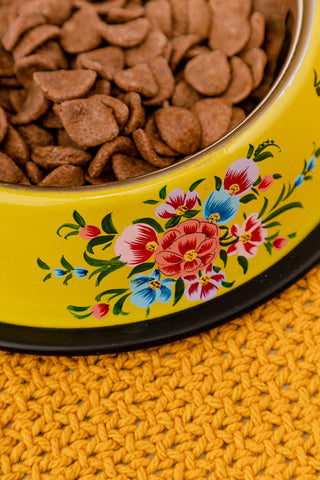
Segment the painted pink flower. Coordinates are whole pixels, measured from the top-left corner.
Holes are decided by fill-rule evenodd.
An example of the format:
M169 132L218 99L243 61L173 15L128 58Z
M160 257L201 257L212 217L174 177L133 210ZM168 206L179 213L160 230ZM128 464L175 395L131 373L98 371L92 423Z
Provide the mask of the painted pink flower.
M227 255L232 255L238 253L238 255L248 258L254 257L257 253L259 246L263 244L267 236L267 229L263 225L257 213L251 213L246 219L241 228L237 223L232 226L230 231L233 236L239 240L227 248Z
M276 250L280 250L286 246L288 242L288 238L287 237L279 236L273 242L273 246Z
M262 192L264 192L270 188L270 187L273 183L274 179L272 175L267 175L263 177L258 187L258 190Z
M99 228L95 226L91 225L86 225L80 229L79 234L83 239L90 240L100 235L101 232Z
M201 218L199 219L190 219L167 231L163 236L155 253L155 260L160 271L167 276L177 278L193 273L198 273L199 270L203 270L208 264L212 263L219 253L220 249L219 238L219 227L215 224L211 224L206 220Z
M124 229L121 235L117 240L115 244L115 252L117 256L119 256L121 261L129 266L136 266L147 261L153 254L158 247L158 243L159 243L155 229L146 224L134 224Z
M224 272L216 273L213 268L212 264L209 264L200 278L198 275L189 275L182 277L187 287L185 291L185 294L188 299L192 301L196 301L200 300L205 301L213 299L216 294L218 290L221 286L223 281L225 281L225 276Z
M223 185L225 190L229 192L230 195L243 195L250 190L257 179L259 175L259 168L257 164L251 159L246 158L242 158L232 163L228 169L225 175Z
M163 219L167 219L172 218L176 216L182 216L187 212L194 209L197 203L198 197L198 193L194 191L190 192L189 190L186 194L179 188L174 188L167 197L166 202L161 204L157 207L155 212L158 217Z
M91 310L92 312L93 317L97 318L95 319L100 319L106 316L109 311L110 308L108 304L101 303L93 306Z

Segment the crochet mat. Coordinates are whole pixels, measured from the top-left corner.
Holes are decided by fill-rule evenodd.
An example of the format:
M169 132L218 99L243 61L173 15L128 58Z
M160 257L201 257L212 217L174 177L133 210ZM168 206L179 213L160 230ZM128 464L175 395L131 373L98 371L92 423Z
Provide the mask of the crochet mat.
M128 353L81 358L49 357L0 353L0 480L130 480L259 480L315 480L320 473L320 268L314 268L308 275L278 297L250 313L226 325L199 336L157 348Z

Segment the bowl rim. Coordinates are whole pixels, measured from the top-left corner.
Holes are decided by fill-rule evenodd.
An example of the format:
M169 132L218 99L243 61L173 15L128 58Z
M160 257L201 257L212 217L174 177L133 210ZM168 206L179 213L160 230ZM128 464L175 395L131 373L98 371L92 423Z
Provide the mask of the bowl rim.
M149 173L136 177L125 180L120 180L99 185L88 185L69 187L39 187L36 185L22 185L3 182L0 182L0 192L33 194L37 196L52 194L64 194L77 193L82 194L87 193L91 195L95 193L101 195L102 192L108 195L113 191L128 187L135 187L136 190L146 185L144 184L152 179L158 180L166 175L178 172L202 159L204 156L211 155L228 146L233 141L251 128L269 110L284 93L287 87L292 84L293 78L297 72L308 50L310 38L314 21L314 13L316 6L317 0L294 0L297 14L296 19L295 30L288 55L276 79L266 95L242 122L231 131L216 142L206 148L199 151L167 167L163 168L158 171Z

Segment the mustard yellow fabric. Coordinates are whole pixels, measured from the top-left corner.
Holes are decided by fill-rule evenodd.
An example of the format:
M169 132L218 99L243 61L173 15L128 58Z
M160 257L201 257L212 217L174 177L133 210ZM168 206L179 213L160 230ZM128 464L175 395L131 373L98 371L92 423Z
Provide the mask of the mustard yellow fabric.
M127 480L131 479L144 480L314 480L320 476L320 269L315 267L308 275L278 297L252 312L222 327L177 343L137 352L81 358L45 357L0 352L0 480Z

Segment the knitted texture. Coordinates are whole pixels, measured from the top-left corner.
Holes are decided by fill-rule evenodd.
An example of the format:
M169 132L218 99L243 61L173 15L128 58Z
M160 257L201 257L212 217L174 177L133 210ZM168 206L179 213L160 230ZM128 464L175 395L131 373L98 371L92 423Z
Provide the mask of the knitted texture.
M314 268L305 278L276 298L250 313L228 324L199 336L157 348L128 353L81 358L45 357L0 353L0 480L7 480L130 480L255 480L314 480L320 473L320 268Z

